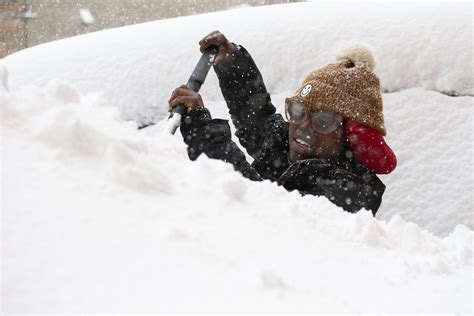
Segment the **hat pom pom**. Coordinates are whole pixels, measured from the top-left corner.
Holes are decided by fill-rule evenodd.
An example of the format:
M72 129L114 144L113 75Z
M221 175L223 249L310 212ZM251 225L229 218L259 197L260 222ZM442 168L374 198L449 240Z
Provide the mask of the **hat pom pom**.
M371 48L367 45L363 43L357 42L353 42L341 48L336 55L336 60L350 59L354 64L360 62L365 63L371 70L375 70L375 58Z

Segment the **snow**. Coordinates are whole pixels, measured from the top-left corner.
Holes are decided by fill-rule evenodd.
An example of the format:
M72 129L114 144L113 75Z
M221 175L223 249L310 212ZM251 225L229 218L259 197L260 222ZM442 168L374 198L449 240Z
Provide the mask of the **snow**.
M39 16L37 12L31 11L31 8L29 8L28 11L25 12L24 15L25 18L34 19L38 17Z
M297 3L250 8L245 8L158 21L87 34L34 47L7 57L6 62L11 73L10 83L12 88L20 87L26 83L41 85L58 78L72 82L83 92L104 91L107 99L113 104L119 107L126 118L146 120L158 112L164 116L167 109L164 104L172 90L179 85L185 83L199 58L198 41L209 32L216 29L221 30L231 40L248 48L262 72L267 87L272 94L284 93L296 90L309 70L335 60L336 52L347 43L355 40L367 43L373 48L378 61L376 70L381 80L384 90L391 92L419 86L438 91L454 91L461 94L474 94L472 78L472 4L457 3ZM206 97L214 101L222 100L215 75L211 74L202 90Z
M472 19L472 4L382 4L343 4L299 3L237 10L160 21L85 35L24 50L0 61L0 105L2 116L2 312L210 312L214 311L333 312L472 312L473 291L472 151L473 145L472 96L451 97L438 93L445 90L472 95L472 28L464 26ZM382 178L387 187L382 206L375 220L366 210L353 215L342 211L324 198L298 195L268 182L248 182L228 164L202 156L195 162L189 161L180 135L169 135L164 117L170 92L186 80L199 57L197 41L215 27L250 50L260 68L275 105L282 111L284 98L292 92L311 68L332 61L340 44L356 37L376 48L377 69L387 93L383 94L388 141L400 160L395 172ZM214 73L209 75L201 94L214 117L228 118ZM141 121L158 112L158 124L140 131L130 117Z
M89 9L85 8L81 8L80 10L79 8L79 13L82 23L86 25L90 25L94 23L95 21L95 20L92 14Z
M8 91L8 71L6 67L0 59L0 87L1 91Z

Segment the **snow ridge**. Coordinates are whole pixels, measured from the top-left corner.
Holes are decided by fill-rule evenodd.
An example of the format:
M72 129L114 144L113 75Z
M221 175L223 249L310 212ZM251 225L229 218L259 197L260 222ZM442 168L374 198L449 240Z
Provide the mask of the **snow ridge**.
M367 310L368 305L372 311L393 310L469 311L471 279L473 231L460 224L446 238L437 237L395 214L388 222L374 218L366 210L353 215L343 212L326 199L290 193L270 182L256 183L243 178L226 163L201 157L195 162L188 161L181 138L168 135L165 119L155 126L139 131L136 124L122 121L116 108L109 106L96 94L82 94L67 82L55 81L42 88L30 87L14 92L0 93L5 139L4 150L5 176L3 201L4 239L5 312L102 310L107 311L219 310L223 308L239 310L244 306L253 310L262 308L261 299L267 301L262 310L336 311ZM383 295L392 299L374 301L356 289L362 281L367 291L383 289ZM189 299L186 307L182 306L180 297L196 297L197 292L201 299ZM177 292L168 286L186 283ZM156 294L169 304L163 305L156 302ZM96 280L103 280L91 291L90 284ZM125 299L138 291L140 299ZM222 298L219 302L206 300L217 295ZM72 302L60 297L80 297ZM296 304L301 301L312 302L305 305ZM123 287L119 281L133 286ZM204 289L201 277L207 280ZM340 288L342 277L346 286Z

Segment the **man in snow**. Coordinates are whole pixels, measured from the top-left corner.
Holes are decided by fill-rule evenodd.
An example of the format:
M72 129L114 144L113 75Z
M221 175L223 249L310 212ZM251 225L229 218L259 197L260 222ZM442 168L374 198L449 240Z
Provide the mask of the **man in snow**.
M252 165L247 162L244 154L231 139L230 128L226 120L212 119L210 113L205 107L199 94L182 85L174 90L169 100L169 109L180 103L186 105L188 111L181 126L181 132L188 147L188 156L194 161L202 152L211 158L224 160L230 163L247 178L254 180L270 179L290 191L297 190L302 194L308 194L325 196L335 204L350 212L356 212L363 207L375 214L380 206L385 187L375 173L389 173L396 167L396 157L381 137L386 133L383 120L382 103L379 80L373 71L374 61L372 53L366 46L359 44L348 48L337 57L338 61L313 71L306 77L294 96L286 99L285 107L287 122L276 112L259 71L249 53L241 46L229 42L222 33L216 31L209 34L199 42L201 52L212 46L219 48L213 64L240 143L254 159Z

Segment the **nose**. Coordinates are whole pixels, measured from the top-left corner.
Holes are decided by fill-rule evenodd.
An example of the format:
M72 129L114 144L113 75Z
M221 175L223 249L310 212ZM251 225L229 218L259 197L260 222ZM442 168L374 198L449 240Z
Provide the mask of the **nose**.
M306 120L296 126L295 136L299 138L301 138L308 142L312 143L314 140L315 135L315 131L313 130L311 121L310 119L306 119Z
M311 119L309 118L307 118L307 119L303 121L303 122L298 125L298 128L302 130L307 130L312 129Z

